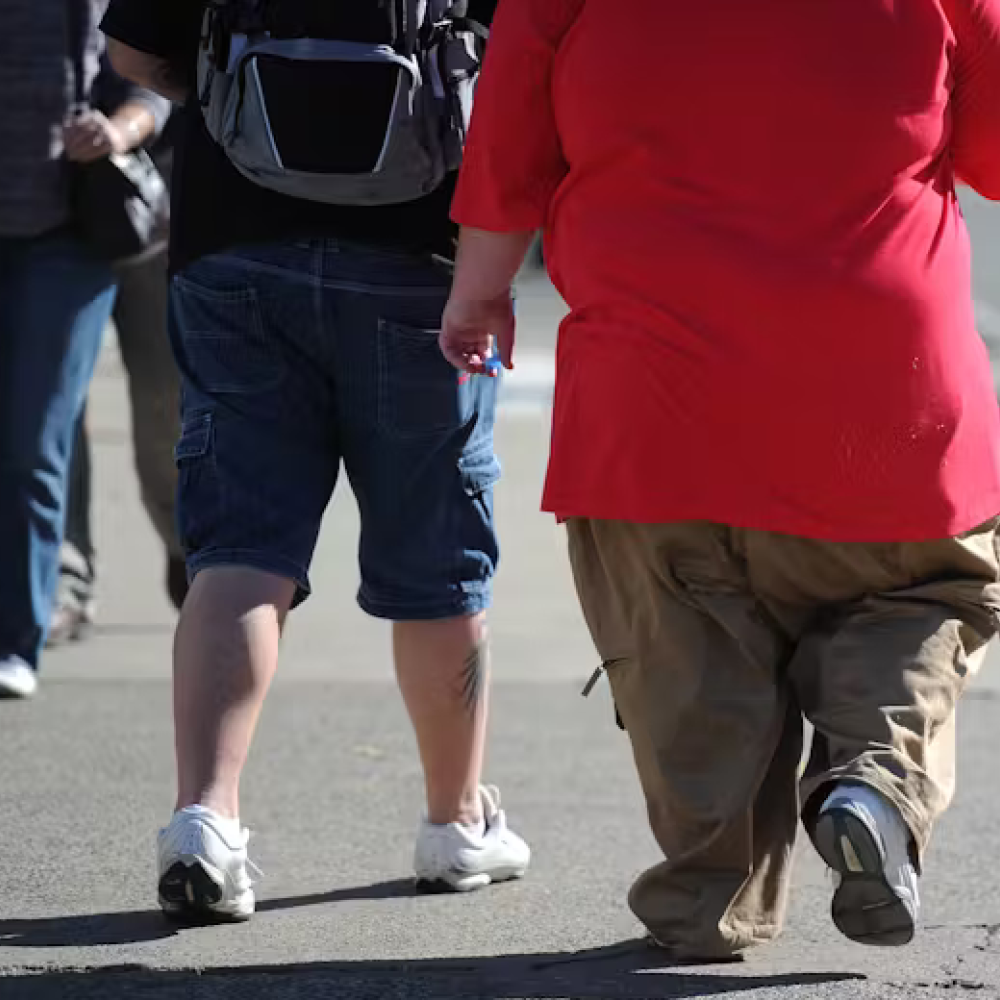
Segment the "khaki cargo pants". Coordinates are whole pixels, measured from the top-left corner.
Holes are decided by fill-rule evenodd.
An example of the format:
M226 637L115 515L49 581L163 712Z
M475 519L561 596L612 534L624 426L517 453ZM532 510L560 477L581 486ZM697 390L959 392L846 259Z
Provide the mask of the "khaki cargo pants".
M568 523L570 553L577 589L594 642L607 669L616 706L631 740L653 832L667 859L638 878L628 898L633 910L660 943L688 956L723 957L779 934L788 896L792 853L800 811L807 830L831 783L845 779L874 786L897 806L912 830L919 858L954 789L954 717L956 702L997 629L1000 596L996 520L957 539L901 544L837 544L697 522L654 525L575 519ZM803 748L803 716L815 726L811 756L801 785L797 776Z

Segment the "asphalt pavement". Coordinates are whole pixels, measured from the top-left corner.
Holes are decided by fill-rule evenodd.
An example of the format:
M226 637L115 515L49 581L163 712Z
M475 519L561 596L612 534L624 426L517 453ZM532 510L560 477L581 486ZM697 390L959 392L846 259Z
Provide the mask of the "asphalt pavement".
M997 777L1000 683L996 652L961 709L960 794L937 832L924 883L924 921L914 945L900 950L868 950L839 938L827 916L832 885L808 845L802 843L792 912L786 936L738 964L674 969L644 945L624 898L632 878L656 859L625 737L617 730L604 685L587 701L579 693L596 662L573 596L561 529L537 511L547 446L553 331L562 306L537 278L521 292L521 371L509 384L497 431L505 475L497 499L504 551L493 623L496 681L489 777L501 786L510 820L535 849L535 864L526 880L466 897L414 896L408 874L421 797L420 775L403 709L392 680L387 631L355 608L357 515L348 490L340 490L327 518L314 570L314 596L291 620L278 676L244 781L243 819L255 832L251 852L266 875L259 885L260 911L249 925L176 930L155 909L154 831L169 817L172 792L169 663L173 617L162 588L162 556L141 511L131 464L123 380L112 343L102 362L91 400L100 581L99 625L90 640L48 656L37 701L0 705L0 1000L292 1000L428 998L451 1000L635 1000L732 995L742 998L1000 998L1000 802ZM995 211L972 201L967 207L977 242L976 293L982 315L1000 314L1000 228Z

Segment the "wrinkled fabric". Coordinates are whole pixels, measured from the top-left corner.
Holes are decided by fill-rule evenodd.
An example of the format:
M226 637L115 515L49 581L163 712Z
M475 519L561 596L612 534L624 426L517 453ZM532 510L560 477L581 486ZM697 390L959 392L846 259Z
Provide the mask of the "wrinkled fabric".
M912 833L918 862L926 849L935 821L952 800L955 786L955 708L997 629L1000 591L996 519L959 538L883 545L845 545L703 523L655 525L573 519L567 525L577 591L598 652L605 663L618 712L631 740L652 829L666 860L640 876L629 896L633 910L660 942L682 953L704 957L729 955L778 935L785 916L800 805L807 832L832 782L851 781L872 786L897 807ZM815 726L810 758L799 785L804 718Z

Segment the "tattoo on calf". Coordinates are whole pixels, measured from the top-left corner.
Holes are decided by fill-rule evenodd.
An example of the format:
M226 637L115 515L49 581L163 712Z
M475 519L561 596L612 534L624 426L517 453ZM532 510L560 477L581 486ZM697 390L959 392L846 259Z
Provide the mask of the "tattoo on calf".
M487 679L489 664L489 652L487 640L485 636L478 641L469 654L463 666L461 678L461 693L465 706L469 712L474 714L477 710L484 693Z

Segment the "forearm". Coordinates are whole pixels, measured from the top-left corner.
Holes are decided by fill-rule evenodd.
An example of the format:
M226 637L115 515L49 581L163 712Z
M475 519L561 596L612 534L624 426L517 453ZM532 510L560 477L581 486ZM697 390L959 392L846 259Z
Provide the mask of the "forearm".
M456 298L473 301L491 301L507 295L535 236L534 232L496 233L469 227L462 227L459 243L452 295Z
M126 149L131 150L142 146L154 135L156 128L156 119L149 106L140 101L127 101L110 117L110 121L123 137L125 141Z
M113 39L108 39L108 52L113 66L121 76L178 104L183 103L187 99L189 88L187 82L170 60L139 51Z

